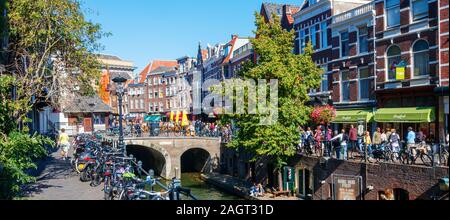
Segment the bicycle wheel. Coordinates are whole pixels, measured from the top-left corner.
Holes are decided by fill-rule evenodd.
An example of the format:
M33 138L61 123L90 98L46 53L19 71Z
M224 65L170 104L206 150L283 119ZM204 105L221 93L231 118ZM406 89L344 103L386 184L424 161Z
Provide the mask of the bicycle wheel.
M106 175L104 182L104 189L103 187L104 195L104 200L112 200L112 194L110 178L107 176Z
M426 166L432 166L432 159L430 155L426 154L421 153L423 154L420 155L420 159L421 159L423 164Z
M441 167L442 166L448 166L448 159L449 155L448 152L441 152L439 158Z

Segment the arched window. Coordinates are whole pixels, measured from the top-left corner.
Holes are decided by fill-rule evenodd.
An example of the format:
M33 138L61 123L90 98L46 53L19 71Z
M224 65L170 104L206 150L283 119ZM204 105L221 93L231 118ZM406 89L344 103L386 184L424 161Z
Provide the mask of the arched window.
M429 73L429 46L426 40L419 40L418 41L414 43L413 48L413 64L414 76L421 76L428 75Z
M387 62L388 76L388 80L395 80L396 78L396 65L400 63L401 59L401 51L399 47L395 45L392 46L387 49Z

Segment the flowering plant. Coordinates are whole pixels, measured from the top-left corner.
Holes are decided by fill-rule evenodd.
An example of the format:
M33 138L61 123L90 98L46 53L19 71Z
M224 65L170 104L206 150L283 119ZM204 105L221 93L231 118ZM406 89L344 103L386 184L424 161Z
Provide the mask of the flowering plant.
M327 106L321 106L315 107L311 114L311 117L313 121L317 124L327 124L335 119L336 115L336 111L334 107L329 105L325 105Z

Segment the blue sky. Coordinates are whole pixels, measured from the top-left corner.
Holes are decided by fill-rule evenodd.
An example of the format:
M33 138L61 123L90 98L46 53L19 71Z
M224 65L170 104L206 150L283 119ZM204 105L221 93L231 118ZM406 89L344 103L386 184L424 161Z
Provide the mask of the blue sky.
M213 44L230 41L232 33L242 36L251 36L254 29L254 11L259 11L262 2L268 2L261 0L163 0L82 0L82 7L88 19L101 24L104 31L109 32L113 35L101 40L105 48L101 53L116 55L123 59L133 61L139 72L151 59L175 59L185 55L196 56L197 49L199 40L204 47L207 43ZM269 2L300 5L303 0L270 0Z

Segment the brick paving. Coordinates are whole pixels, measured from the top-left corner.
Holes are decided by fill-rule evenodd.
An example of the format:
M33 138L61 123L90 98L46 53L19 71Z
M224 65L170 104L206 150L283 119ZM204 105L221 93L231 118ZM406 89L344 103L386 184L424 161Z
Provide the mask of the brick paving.
M23 191L24 195L23 194L24 199L37 200L102 200L103 198L102 186L95 187L91 187L88 182L84 183L79 180L79 176L74 172L72 170L68 161L63 161L61 158L60 153L58 150L45 160L41 162L37 173L38 179L36 183L26 186Z

